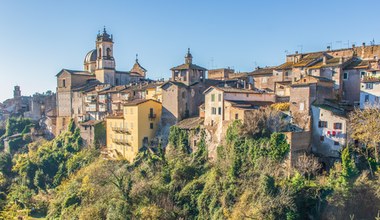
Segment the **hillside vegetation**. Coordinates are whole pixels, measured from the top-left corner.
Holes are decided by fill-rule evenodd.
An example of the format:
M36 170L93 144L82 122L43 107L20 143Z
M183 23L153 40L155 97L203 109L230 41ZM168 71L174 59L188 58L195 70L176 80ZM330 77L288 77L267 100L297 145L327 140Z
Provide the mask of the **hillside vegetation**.
M97 149L83 149L78 129L71 125L68 131L49 142L34 142L28 145L27 152L16 154L13 158L8 154L0 154L0 185L2 193L1 202L1 217L8 220L18 216L42 216L50 219L280 219L376 219L380 206L380 184L376 161L370 159L374 156L369 153L367 159L358 156L358 150L354 147L347 147L342 151L341 162L335 164L329 173L322 171L317 159L313 156L302 155L292 168L287 158L289 147L282 133L258 132L263 135L259 138L250 135L239 121L235 121L228 129L225 142L218 147L216 161L209 163L204 132L201 131L202 138L195 150L190 148L187 133L176 127L171 128L168 147L164 150L158 148L142 150L133 164L123 161L113 161L102 159ZM354 158L359 158L356 165ZM373 162L367 164L368 159Z

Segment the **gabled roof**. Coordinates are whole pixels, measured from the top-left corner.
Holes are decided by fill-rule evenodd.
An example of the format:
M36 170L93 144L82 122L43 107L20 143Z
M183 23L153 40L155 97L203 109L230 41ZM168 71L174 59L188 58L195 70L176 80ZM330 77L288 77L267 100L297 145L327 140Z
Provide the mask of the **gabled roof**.
M122 105L127 106L136 106L142 104L146 102L151 101L161 104L162 103L155 100L151 99L137 99L130 101Z
M325 103L319 104L316 103L318 102L313 102L312 105L313 106L329 111L334 115L339 116L345 118L347 118L348 111L342 108L339 108L335 106L328 104L330 103L326 100L325 99Z
M282 64L274 68L274 69L279 70L285 70L292 69L293 65L293 62L286 62Z
M185 83L174 81L169 81L165 82L165 83L161 85L161 88L165 90L166 88L163 87L167 87L170 83L170 85L174 85L180 87L187 87L187 85L183 84Z
M315 53L307 55L301 59L296 63L293 64L293 67L304 67L308 66L321 59L322 59L323 53Z
M334 82L334 81L324 77L322 77L314 76L310 75L305 76L305 77L298 80L291 85L291 87L304 86L304 85L315 84L319 82L324 82L333 84Z
M365 60L357 59L353 61L348 65L344 68L344 70L357 69L366 69L370 67L370 62L369 60Z
M226 93L237 93L254 94L258 94L259 92L253 90L245 89L236 88L230 87L221 87L211 86L202 93L205 94L209 92L210 90L214 89L225 92Z
M176 124L175 126L181 129L192 130L190 129L195 129L203 124L204 119L198 117L194 117L192 118L188 118L181 121Z
M171 70L188 70L186 69L201 70L206 71L207 69L194 64L186 63L184 64L182 64L178 66L171 68Z
M63 69L55 76L58 77L63 73L66 72L70 74L71 75L76 75L89 76L93 76L95 75L91 73L86 71L76 70Z
M273 73L273 69L274 71L275 67L267 67L263 68L258 68L255 70L249 73L248 75L253 76L269 75L272 75Z
M250 101L238 100L240 101L232 100L224 100L227 102L231 103L232 106L236 108L247 110L256 109L260 108L262 106L268 106L274 103L270 101Z

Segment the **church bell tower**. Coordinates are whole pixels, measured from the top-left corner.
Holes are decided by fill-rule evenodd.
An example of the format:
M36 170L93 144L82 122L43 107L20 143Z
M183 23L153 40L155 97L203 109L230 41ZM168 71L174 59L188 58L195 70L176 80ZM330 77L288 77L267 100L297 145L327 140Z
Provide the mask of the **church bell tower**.
M97 53L95 74L97 79L101 82L106 83L113 85L115 84L115 61L113 55L113 36L108 34L104 26L103 33L99 33L97 36L96 45L96 51Z

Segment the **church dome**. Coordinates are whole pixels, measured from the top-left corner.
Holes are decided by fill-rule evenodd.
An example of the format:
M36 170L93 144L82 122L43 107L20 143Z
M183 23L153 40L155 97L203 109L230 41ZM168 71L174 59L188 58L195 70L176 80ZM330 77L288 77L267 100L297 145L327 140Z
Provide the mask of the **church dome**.
M96 61L97 57L97 50L96 49L89 51L86 55L84 61L84 63L90 63Z

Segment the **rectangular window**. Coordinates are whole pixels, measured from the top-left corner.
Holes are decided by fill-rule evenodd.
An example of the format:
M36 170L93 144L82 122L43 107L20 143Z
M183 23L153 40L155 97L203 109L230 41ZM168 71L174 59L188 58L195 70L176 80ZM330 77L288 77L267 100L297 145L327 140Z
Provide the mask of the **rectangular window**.
M342 128L342 123L334 123L333 127L335 128L333 129L337 129L341 130Z
M365 95L365 99L364 102L369 102L369 95Z
M299 109L300 111L304 111L304 103L302 103L304 102L300 103Z
M324 136L320 136L320 141L323 142L324 142Z
M237 112L235 115L235 120L239 119L239 116Z
M62 84L63 87L66 87L66 83L65 79L63 79Z
M319 121L318 123L318 127L321 128L327 128L327 124L328 126L327 121Z
M150 123L150 129L153 129L154 126L153 123Z
M346 80L348 79L348 73L345 72L343 75L343 79Z
M220 94L218 94L218 101L221 102L222 100L222 95Z
M219 107L218 110L218 115L221 115L221 107Z
M365 76L365 72L361 72L361 78L364 78Z
M212 113L211 111L212 115L216 115L216 108L214 107L212 107Z
M366 83L365 85L365 89L373 89L373 83Z
M341 145L338 143L340 142L335 141L334 140L334 145L337 146Z
M214 102L215 100L215 94L211 94L211 101Z

